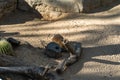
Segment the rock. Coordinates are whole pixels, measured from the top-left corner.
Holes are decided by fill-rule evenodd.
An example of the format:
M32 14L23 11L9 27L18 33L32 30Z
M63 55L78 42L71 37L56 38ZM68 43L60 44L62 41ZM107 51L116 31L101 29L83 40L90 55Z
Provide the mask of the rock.
M103 5L107 4L107 5L116 0L34 0L36 1L30 0L33 1L31 5L30 2L28 3L32 6L30 7L35 7L33 8L39 12L37 13L40 13L43 17L44 18L48 20L52 20L61 18L61 15L62 17L64 13L75 13L86 12L84 13L88 12L92 12L90 11L93 10Z
M0 9L0 13L2 13L3 9Z
M104 6L107 4L111 3L116 0L101 0L101 5Z
M18 0L17 5L17 9L25 11L30 11L30 6L28 1L30 0L24 1L26 0Z
M2 12L1 14L0 12L0 19L3 15Z
M4 15L8 14L14 10L16 9L16 3L17 5L16 0L0 0L0 18Z
M8 13L15 9L17 4L17 9L24 10L22 11L36 12L42 15L44 19L49 20L53 20L60 19L62 15L63 17L65 13L72 13L91 12L91 10L93 10L99 7L107 5L113 2L113 1L115 2L116 0L0 0L0 9L1 9L5 8L4 10L6 10L6 7L7 8L11 8L11 9L7 9L8 10L7 13ZM10 7L13 7L14 5L14 8L12 8ZM6 13L6 11L4 12Z
M37 4L38 6L41 2L41 0L18 0L17 5L17 9L19 9L25 11L30 11L36 9L34 8Z
M85 12L89 12L94 9L100 6L101 4L101 0L84 0L83 3L83 10L81 11Z

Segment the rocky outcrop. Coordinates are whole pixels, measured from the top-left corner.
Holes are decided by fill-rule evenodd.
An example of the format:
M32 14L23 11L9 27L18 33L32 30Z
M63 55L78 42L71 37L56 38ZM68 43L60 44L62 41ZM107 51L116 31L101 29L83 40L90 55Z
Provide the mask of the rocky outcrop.
M37 11L39 13L45 18L43 19L51 20L60 18L62 14L63 15L65 13L78 13L83 12L87 13L85 12L90 12L92 10L101 6L107 5L113 2L113 1L117 1L115 0L19 0L19 4L18 8L24 10L30 11L31 10L30 7ZM24 5L25 4L27 5Z
M116 0L1 0L0 2L0 6L2 6L2 8L0 8L0 12L2 12L2 14L0 14L0 16L6 13L8 13L12 11L12 9L13 11L16 5L16 1L17 1L17 9L19 9L25 11L30 11L37 12L37 13L42 15L44 19L51 20L58 19L62 17L64 17L65 13L72 13L91 12L91 10L93 10L101 6L104 6L109 4Z
M10 13L11 12L16 9L16 5L17 1L15 0L0 0L0 18L5 15Z

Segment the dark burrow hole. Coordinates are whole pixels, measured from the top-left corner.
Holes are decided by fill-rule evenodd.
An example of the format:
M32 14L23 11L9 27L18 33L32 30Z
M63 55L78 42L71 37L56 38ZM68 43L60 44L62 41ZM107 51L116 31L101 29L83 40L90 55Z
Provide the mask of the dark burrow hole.
M59 49L60 48L56 46L55 49Z

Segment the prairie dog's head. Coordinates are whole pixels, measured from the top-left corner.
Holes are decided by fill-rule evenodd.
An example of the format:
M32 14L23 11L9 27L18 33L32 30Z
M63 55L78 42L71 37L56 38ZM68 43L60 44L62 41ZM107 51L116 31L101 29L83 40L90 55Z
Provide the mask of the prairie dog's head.
M63 46L64 39L62 35L58 34L55 34L52 39L52 41L57 43L61 46Z
M52 41L60 42L64 41L64 40L63 36L59 34L55 34L52 39Z

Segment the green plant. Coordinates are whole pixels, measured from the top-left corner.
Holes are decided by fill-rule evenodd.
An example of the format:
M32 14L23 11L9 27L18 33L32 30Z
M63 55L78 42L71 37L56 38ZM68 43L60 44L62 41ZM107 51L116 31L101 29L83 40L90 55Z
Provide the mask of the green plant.
M0 42L0 54L13 55L14 55L13 49L11 44L6 40L5 39L1 39Z

